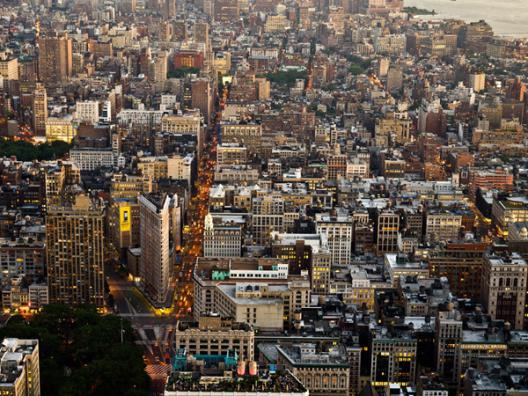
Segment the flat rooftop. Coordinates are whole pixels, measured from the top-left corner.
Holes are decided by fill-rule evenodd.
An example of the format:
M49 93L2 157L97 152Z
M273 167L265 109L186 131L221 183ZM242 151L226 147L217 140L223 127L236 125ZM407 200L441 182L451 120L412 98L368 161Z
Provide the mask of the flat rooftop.
M240 288L253 287L255 292L258 292L258 285L253 286L249 284L241 284L237 283L236 285L221 284L217 286L222 292L226 296L230 299L236 304L253 305L282 305L284 301L280 298L262 297L244 297L237 295ZM275 285L273 286L268 286L271 291L288 291L288 285Z
M411 260L406 255L395 253L386 253L385 256L385 262L387 266L391 269L415 269L426 270L428 269L428 265L425 261Z
M214 271L224 271L228 272L232 270L238 271L241 270L253 271L264 270L273 270L278 265L289 265L281 259L267 258L239 257L240 258L210 258L198 257L196 262L195 273L201 278L206 280L211 279Z
M33 248L31 249L38 248L44 248L45 244L43 241L36 240L27 238L16 238L14 241L10 238L0 238L0 248Z
M502 206L506 209L520 209L527 210L528 208L528 198L524 197L507 197L509 198L498 200L498 204Z
M346 368L350 366L346 358L346 354L339 350L335 350L330 352L325 352L313 351L313 353L307 353L303 351L303 346L292 346L292 347L277 345L277 352L289 361L290 364L297 367L323 367Z
M219 322L217 326L210 326L206 328L200 328L200 321L178 321L178 331L197 330L206 332L223 331L245 331L249 332L253 330L250 324L241 322L235 322L231 320L226 320L222 318L219 318Z
M272 393L308 395L308 391L289 371L279 372L273 374L260 370L256 376L238 376L233 372L226 372L218 376L206 376L196 372L176 372L167 379L166 392L177 391L208 392L226 392L232 395L241 394Z
M36 347L38 346L38 340L7 338L2 341L0 349L0 358L1 362L0 369L0 387L5 385L14 383L21 373L23 369L25 356L31 355Z
M303 241L306 246L310 246L312 248L312 252L317 253L321 249L325 250L328 249L328 242L326 234L301 234L285 233L271 232L271 238L274 245L282 245L295 246L298 241Z
M500 255L486 255L487 260L488 259L491 266L513 266L511 265L520 266L526 266L527 264L525 260L517 253L513 252L515 253Z

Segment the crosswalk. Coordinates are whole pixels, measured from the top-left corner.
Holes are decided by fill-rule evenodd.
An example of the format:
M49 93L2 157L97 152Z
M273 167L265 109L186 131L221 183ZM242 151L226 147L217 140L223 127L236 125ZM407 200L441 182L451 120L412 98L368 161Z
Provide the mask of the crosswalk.
M137 331L140 339L136 341L136 344L141 346L145 349L153 356L157 356L162 362L164 358L163 354L168 349L170 350L172 346L171 334L174 334L175 325L143 325L133 324L133 328Z
M170 372L170 366L165 365L153 364L151 365L147 365L145 370L148 375L152 378L165 378Z
M118 315L127 318L153 318L157 317L155 314L151 313L121 313Z

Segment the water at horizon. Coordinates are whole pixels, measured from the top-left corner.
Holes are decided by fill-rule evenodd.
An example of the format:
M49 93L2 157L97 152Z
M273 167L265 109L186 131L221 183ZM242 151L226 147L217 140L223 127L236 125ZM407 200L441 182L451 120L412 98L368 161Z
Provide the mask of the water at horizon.
M507 36L528 37L528 0L405 0L405 5L418 7L436 11L437 15L431 17L427 16L419 16L424 19L431 18L451 18L462 19L466 21L477 21L484 18L493 28L496 35L503 36Z

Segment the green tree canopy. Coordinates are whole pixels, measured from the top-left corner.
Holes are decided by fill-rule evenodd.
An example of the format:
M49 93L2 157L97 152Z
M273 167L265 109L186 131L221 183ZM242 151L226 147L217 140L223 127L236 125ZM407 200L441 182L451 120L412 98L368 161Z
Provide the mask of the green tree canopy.
M350 73L353 75L359 75L365 72L365 71L360 65L356 64L352 64L349 69Z
M307 79L307 71L303 70L304 71L294 70L288 70L286 71L280 71L273 73L269 73L263 76L267 78L272 82L281 85L294 86L296 79Z
M198 74L200 71L200 69L195 67L179 67L181 68L176 68L168 72L167 75L168 78L182 78L189 74Z
M100 315L93 306L74 307L63 305L50 305L27 321L17 316L13 317L4 328L0 329L0 337L34 338L39 339L41 380L42 395L85 396L121 395L128 396L148 396L149 379L146 373L141 351L134 343L133 333L129 322L114 315ZM121 344L121 325L124 331Z
M71 146L68 143L60 141L56 141L49 143L44 143L35 145L25 141L16 141L6 138L0 138L0 157L9 156L16 156L17 159L22 161L45 160L49 160L62 158L69 150Z

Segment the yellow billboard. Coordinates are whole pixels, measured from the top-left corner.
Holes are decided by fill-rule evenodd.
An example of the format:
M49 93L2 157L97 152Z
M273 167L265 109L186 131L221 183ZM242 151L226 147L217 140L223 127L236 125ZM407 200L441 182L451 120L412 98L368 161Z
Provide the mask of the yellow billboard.
M120 226L121 232L126 231L130 231L131 229L131 211L129 206L122 206L124 207L120 207Z

